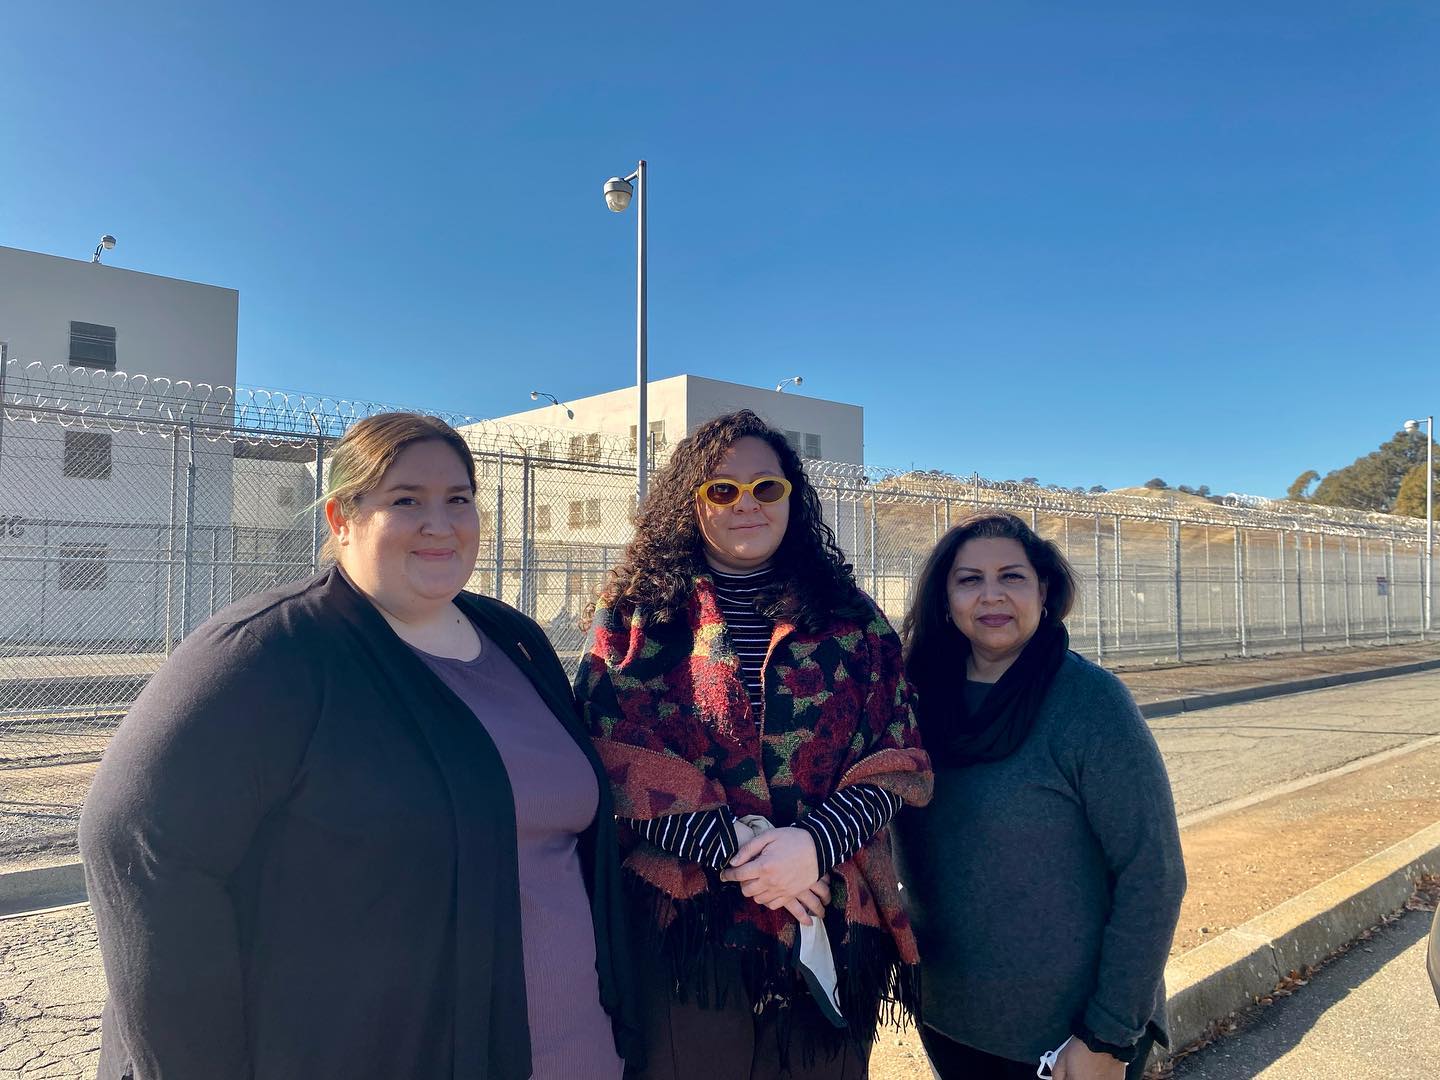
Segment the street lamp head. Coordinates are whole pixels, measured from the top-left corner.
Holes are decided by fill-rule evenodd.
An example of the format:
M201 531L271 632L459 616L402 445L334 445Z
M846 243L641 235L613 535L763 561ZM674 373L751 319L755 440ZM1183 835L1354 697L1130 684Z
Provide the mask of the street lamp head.
M1410 419L1404 422L1404 429L1406 433L1414 433L1418 428L1419 424L1418 420Z
M633 194L633 186L629 181L617 176L606 181L604 187L604 195L607 206L612 212L622 212L627 209L631 202Z
M539 399L539 392L532 390L529 396L532 401Z
M803 385L803 377L798 375L786 379L777 384L775 388L776 393L782 392L786 386L792 384L797 387Z
M101 237L100 242L101 246L107 250L112 250L116 245L116 240L112 235L106 234Z

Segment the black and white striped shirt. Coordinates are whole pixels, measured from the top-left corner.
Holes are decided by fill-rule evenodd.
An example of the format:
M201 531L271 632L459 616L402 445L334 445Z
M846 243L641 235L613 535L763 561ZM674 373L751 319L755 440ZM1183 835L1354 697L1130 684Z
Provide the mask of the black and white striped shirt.
M814 841L821 876L848 859L887 824L903 805L899 797L873 785L856 784L836 792L796 821L796 826L807 831ZM738 655L742 680L746 687L757 726L763 721L763 669L774 628L773 622L756 610L756 595L774 582L773 571L767 568L743 576L710 569L728 635ZM723 809L671 815L645 821L626 819L626 823L646 840L665 851L716 870L724 869L739 848L732 811Z
M727 634L738 656L741 676L747 690L756 724L760 724L763 717L763 695L762 672L775 624L756 609L756 596L774 582L774 571L766 568L745 575L724 573L712 568L710 572L714 582L718 605L724 620Z

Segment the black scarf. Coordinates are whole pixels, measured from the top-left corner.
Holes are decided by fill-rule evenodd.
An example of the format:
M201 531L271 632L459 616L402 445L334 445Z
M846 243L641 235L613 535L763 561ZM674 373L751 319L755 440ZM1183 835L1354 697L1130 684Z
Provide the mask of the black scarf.
M927 676L920 685L919 720L923 743L936 767L955 767L1001 760L1019 748L1030 733L1037 714L1068 651L1070 638L1064 624L1041 623L1018 657L991 688L978 710L972 715L966 703L962 685L956 685L956 672L963 681L969 652L969 641L951 625L948 642L935 650L944 654L931 660Z

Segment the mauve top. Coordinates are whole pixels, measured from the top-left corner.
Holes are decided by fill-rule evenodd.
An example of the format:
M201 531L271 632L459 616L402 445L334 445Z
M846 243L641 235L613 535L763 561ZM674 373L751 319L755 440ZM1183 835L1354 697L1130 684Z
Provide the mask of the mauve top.
M476 715L494 742L509 774L515 804L522 941L534 1080L618 1080L624 1066L616 1051L611 1023L600 1004L593 922L577 851L577 836L591 824L597 810L599 793L592 767L516 665L481 633L481 652L470 662L440 657L415 649L416 654Z

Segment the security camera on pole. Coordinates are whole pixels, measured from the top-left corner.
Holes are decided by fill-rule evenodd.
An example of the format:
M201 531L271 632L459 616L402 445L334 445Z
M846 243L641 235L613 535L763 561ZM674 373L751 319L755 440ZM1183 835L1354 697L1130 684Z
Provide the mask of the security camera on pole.
M1433 508L1434 475L1433 468L1433 415L1420 420L1410 419L1404 422L1404 430L1408 433L1414 433L1422 422L1426 425L1426 456L1425 479L1426 501L1426 549L1424 583L1424 606L1423 627L1427 634L1433 629L1432 608L1433 537L1434 533Z

